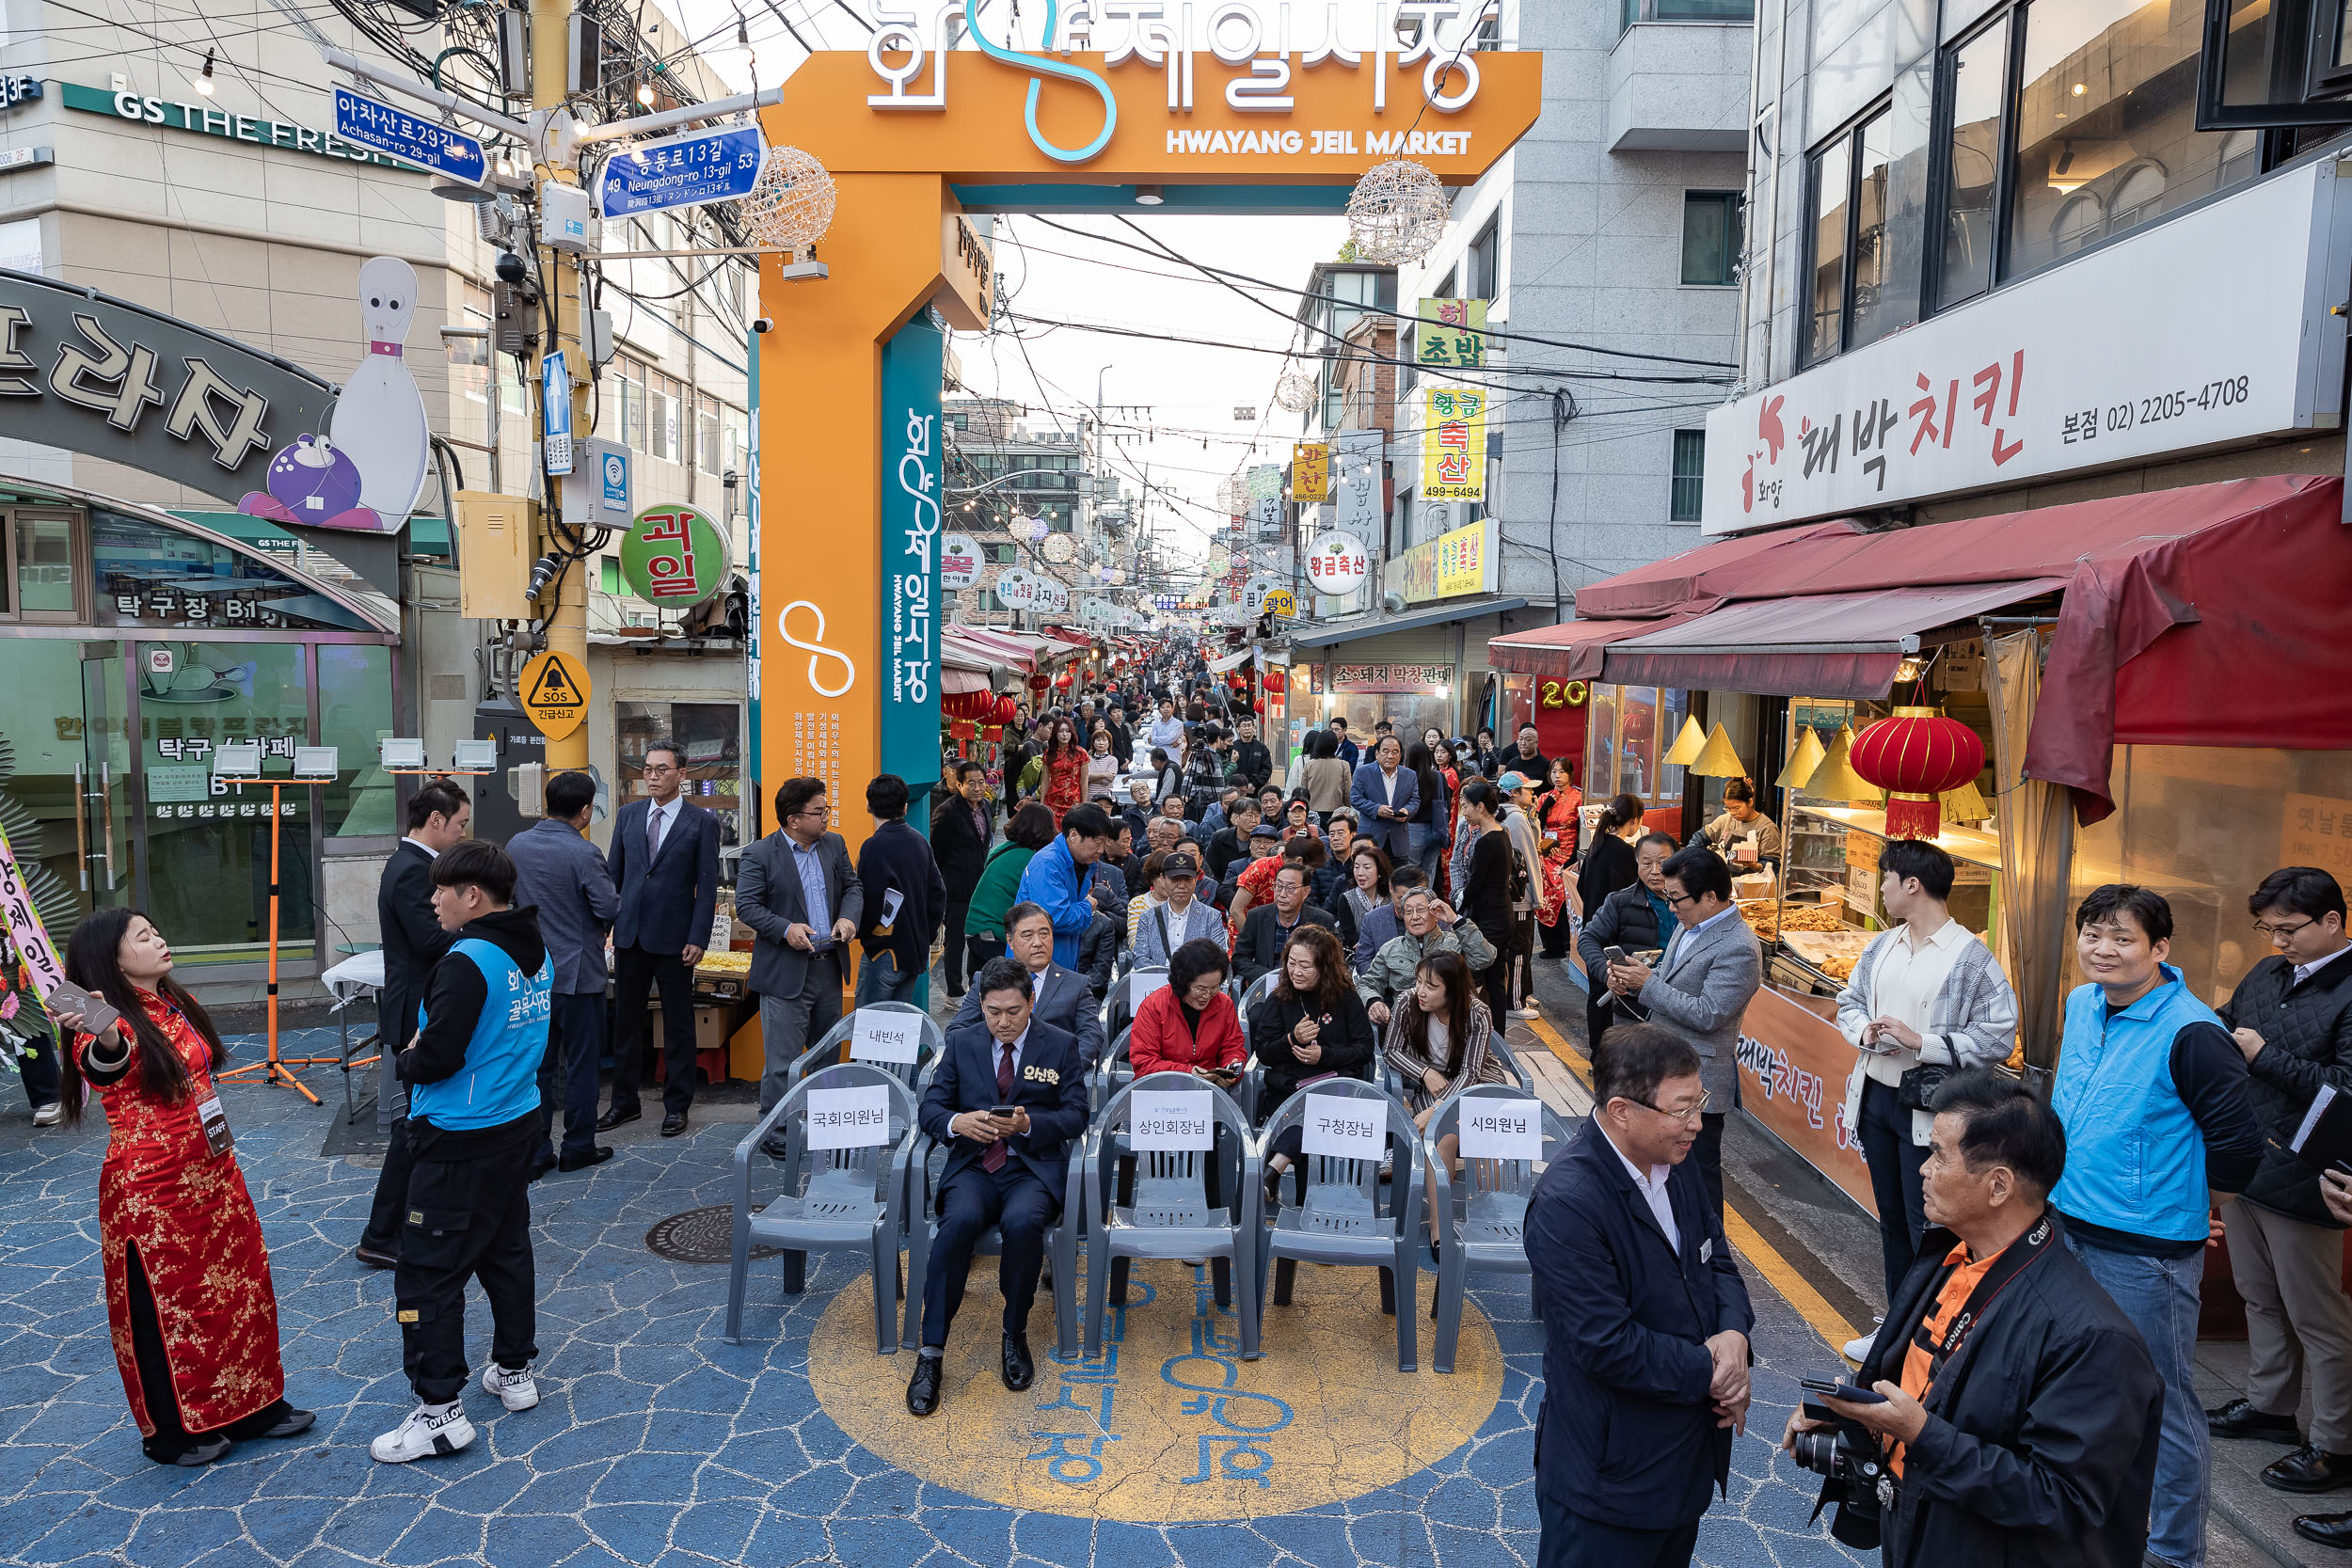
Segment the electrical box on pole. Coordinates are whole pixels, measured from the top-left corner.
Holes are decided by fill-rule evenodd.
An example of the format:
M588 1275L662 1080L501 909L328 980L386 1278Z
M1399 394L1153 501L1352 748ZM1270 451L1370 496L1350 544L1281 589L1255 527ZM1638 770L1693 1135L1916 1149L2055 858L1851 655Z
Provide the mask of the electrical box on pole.
M454 495L461 616L487 620L529 620L537 613L526 596L537 508L527 498L489 492L461 491Z

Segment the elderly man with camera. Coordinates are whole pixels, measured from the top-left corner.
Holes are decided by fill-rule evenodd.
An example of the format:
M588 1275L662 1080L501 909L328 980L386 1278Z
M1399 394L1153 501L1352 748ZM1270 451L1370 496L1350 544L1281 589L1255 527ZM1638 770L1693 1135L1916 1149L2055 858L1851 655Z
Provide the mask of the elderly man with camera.
M1879 1544L1888 1568L2061 1563L2073 1568L2137 1568L2145 1552L2166 1387L2139 1334L2072 1250L2049 1196L2066 1168L2066 1135L2056 1115L2014 1078L1979 1067L1948 1078L1933 1095L1931 1143L1922 1176L1928 1231L1869 1355L1851 1383L1805 1382L1819 1397L1789 1418L1783 1443L1803 1465L1824 1476L1823 1500L1836 1504L1832 1535L1858 1550Z

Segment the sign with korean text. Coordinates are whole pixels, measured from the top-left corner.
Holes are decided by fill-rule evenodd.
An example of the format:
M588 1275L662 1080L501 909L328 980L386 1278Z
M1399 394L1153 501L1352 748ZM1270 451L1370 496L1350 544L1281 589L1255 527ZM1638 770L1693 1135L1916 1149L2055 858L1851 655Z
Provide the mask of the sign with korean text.
M2352 878L2352 800L2292 793L2284 796L2279 855L2280 864L2315 866L2329 872L2342 881Z
M1454 670L1451 664L1334 664L1328 690L1359 693L1392 693L1425 692L1453 682Z
M951 533L943 535L939 542L940 585L944 590L961 590L977 585L983 560L979 546L968 536Z
M1363 540L1351 533L1334 531L1315 540L1304 561L1306 574L1317 592L1329 596L1350 594L1362 585L1368 574L1369 559Z
M1410 547L1384 568L1385 585L1400 594L1408 605L1493 591L1497 577L1493 522L1485 518Z
M1433 385L1424 389L1422 469L1420 492L1422 500L1483 500L1486 462L1486 392L1482 390Z
M1385 1149L1387 1127L1386 1101L1381 1098L1359 1098L1310 1091L1307 1096L1303 1128L1303 1149L1306 1154L1349 1159L1377 1161Z
M1153 968L1135 970L1130 975L1129 1012L1131 1016L1139 1010L1146 999L1154 991L1170 984L1167 969Z
M1324 443L1298 443L1294 446L1292 465L1291 498L1295 503L1318 504L1330 499L1330 447Z
M940 547L943 527L944 445L941 394L946 339L927 311L902 326L885 344L882 358L882 524L881 667L879 769L915 784L935 776L939 759Z
M1440 369L1472 369L1485 365L1485 333L1488 301L1482 299L1425 298L1421 301L1413 331L1413 360L1417 365Z
M596 211L606 218L623 218L652 211L684 208L743 198L753 190L768 158L765 141L755 125L736 123L638 144L612 153L596 181Z
M880 1146L889 1141L890 1086L884 1084L869 1084L837 1088L811 1088L806 1095L807 1148L812 1151Z
M569 656L551 649L535 656L524 667L517 683L520 703L535 727L547 737L560 739L573 732L584 720L591 689L585 670Z
M0 828L0 922L5 922L7 934L31 974L36 990L45 996L67 978L23 876L4 830Z
M299 122L234 113L204 100L179 101L61 82L59 99L66 109L106 116L167 130L205 135L262 149L276 149L312 156L414 172L407 164L322 129Z
M341 138L425 169L479 186L487 176L487 161L481 140L420 115L411 114L340 85L334 90L335 132Z
M689 609L716 593L724 582L729 562L725 536L714 521L696 508L684 505L649 507L640 512L619 548L620 571L630 594L656 606Z
M1835 1004L1824 998L1801 998L1767 984L1752 997L1744 1012L1735 1051L1743 1107L1773 1133L1875 1216L1875 1201L1859 1144L1859 1129L1844 1124L1843 1090L1858 1053L1823 1012L1834 1013Z
M1473 1097L1459 1101L1458 1140L1462 1158L1511 1161L1540 1161L1543 1156L1542 1103L1536 1100Z
M1720 534L2025 483L2043 476L2146 460L2270 434L2334 426L2341 410L2344 334L2314 326L2342 297L2344 270L2352 261L2352 203L2328 160L2262 181L2113 246L2073 260L1716 409L1708 418L1702 531ZM2219 258L2229 258L2227 287L2212 286Z
M1206 1150L1213 1147L1214 1113L1209 1090L1159 1090L1138 1089L1130 1097L1130 1146L1136 1151L1185 1152Z
M1295 597L1292 590L1285 588L1275 588L1265 594L1263 606L1263 612L1280 618L1295 618L1297 613Z
M860 1006L853 1015L851 1033L851 1058L856 1061L901 1064L913 1064L918 1060L923 1016Z

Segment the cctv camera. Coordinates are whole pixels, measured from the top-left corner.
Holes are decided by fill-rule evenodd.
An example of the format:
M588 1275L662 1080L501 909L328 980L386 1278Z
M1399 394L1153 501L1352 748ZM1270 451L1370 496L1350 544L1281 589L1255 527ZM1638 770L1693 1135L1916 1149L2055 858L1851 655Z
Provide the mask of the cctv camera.
M502 281L511 285L522 282L528 275L526 266L519 257L510 251L501 251L495 265L496 276Z
M772 330L774 324L771 318L763 316L754 320L752 326L753 331L757 334L765 334Z

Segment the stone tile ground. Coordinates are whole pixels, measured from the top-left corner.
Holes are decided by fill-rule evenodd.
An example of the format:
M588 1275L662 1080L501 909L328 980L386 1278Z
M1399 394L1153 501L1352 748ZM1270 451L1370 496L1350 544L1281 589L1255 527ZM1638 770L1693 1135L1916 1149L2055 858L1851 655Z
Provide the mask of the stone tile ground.
M153 1466L142 1458L109 1348L100 1291L95 1196L103 1126L34 1132L13 1083L0 1087L0 1563L179 1568L469 1564L518 1568L732 1563L1006 1568L1437 1564L1448 1568L1529 1568L1536 1555L1531 1427L1540 1398L1541 1334L1521 1290L1478 1291L1506 1357L1502 1401L1472 1441L1406 1482L1318 1511L1248 1522L1143 1526L1009 1509L924 1482L851 1442L816 1402L806 1370L811 1330L851 1268L812 1259L808 1292L781 1307L771 1263L755 1277L745 1344L723 1342L725 1266L668 1263L644 1248L644 1231L667 1214L725 1201L726 1165L740 1126L700 1124L685 1138L628 1144L602 1167L544 1181L532 1194L540 1285L541 1407L514 1416L469 1393L481 1437L463 1456L402 1467L373 1464L365 1444L407 1409L387 1276L351 1260L374 1172L319 1153L336 1108L240 1081L225 1096L273 1258L291 1399L319 1411L318 1426L293 1445L246 1445L202 1471ZM1804 1568L1855 1560L1805 1523L1814 1487L1771 1447L1800 1378L1830 1362L1820 1338L1752 1274L1758 1312L1756 1430L1738 1443L1730 1494L1704 1523L1698 1557L1712 1568ZM882 1362L874 1397L900 1398L903 1357ZM486 1344L487 1314L474 1302L469 1342Z

